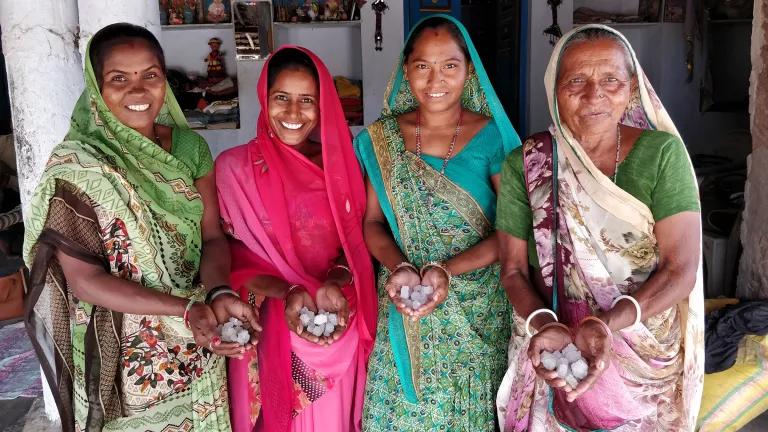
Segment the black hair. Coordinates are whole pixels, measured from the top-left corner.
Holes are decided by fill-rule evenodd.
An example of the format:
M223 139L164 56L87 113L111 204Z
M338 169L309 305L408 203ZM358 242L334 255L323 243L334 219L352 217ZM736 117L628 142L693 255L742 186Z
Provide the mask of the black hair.
M150 49L157 58L164 73L166 72L165 56L162 48L156 37L148 29L129 23L122 22L108 25L96 32L92 38L90 44L90 59L99 88L101 88L103 83L103 69L105 57L110 50L116 46L138 40L144 41L149 45Z
M301 50L290 48L280 50L272 55L269 61L269 65L267 79L267 88L271 89L277 77L282 71L289 70L304 70L310 73L314 78L317 85L319 85L319 76L316 67L308 55Z
M465 40L459 28L451 21L443 17L438 16L425 19L414 29L411 36L406 43L403 50L403 61L407 62L408 58L412 52L415 43L424 31L430 29L436 30L441 28L447 30L461 50L467 62L471 61L469 51Z

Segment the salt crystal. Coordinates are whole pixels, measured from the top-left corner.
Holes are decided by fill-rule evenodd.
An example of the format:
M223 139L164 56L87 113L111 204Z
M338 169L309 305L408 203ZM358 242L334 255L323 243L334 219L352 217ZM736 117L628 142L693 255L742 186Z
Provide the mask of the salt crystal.
M327 315L323 314L318 314L314 319L314 323L317 325L322 325L326 323L327 323L328 319Z
M558 377L563 378L565 378L569 373L569 368L567 364L562 364L557 366L557 373Z
M565 378L566 383L572 388L570 389L575 389L579 383L575 376L571 374L568 374Z
M310 318L308 314L302 314L301 316L300 314L300 319L302 326L306 327L312 320Z
M401 287L400 296L402 299L406 299L410 298L410 295L411 291L409 286L405 286L405 285Z
M562 351L564 354L568 352L578 352L580 353L579 349L572 343L569 343Z
M428 286L424 286L422 291L425 295L429 296L434 293L434 289L432 286L426 285Z
M575 378L580 380L586 377L588 373L588 366L584 359L579 359L570 366L572 372Z
M414 300L412 304L412 309L417 310L422 306L422 303L418 301Z
M554 370L557 366L556 360L553 356L549 356L545 357L543 355L541 358L541 363L545 369L550 370Z
M578 351L569 351L565 352L565 357L569 363L573 363L582 358L581 353Z
M328 315L328 323L333 324L331 325L336 326L338 323L338 318L337 314L333 313Z
M565 365L565 366L569 366L570 363L569 362L565 357L561 357L557 359L557 366L559 367Z
M310 330L310 334L311 333L316 336L320 337L324 332L324 326L320 326L318 325Z
M227 342L236 342L240 344L246 344L250 339L250 335L247 329L243 327L242 322L235 318L230 318L227 322L222 325L219 330L222 341Z
M238 332L236 341L240 344L243 345L249 342L250 340L250 335L247 329L243 329Z

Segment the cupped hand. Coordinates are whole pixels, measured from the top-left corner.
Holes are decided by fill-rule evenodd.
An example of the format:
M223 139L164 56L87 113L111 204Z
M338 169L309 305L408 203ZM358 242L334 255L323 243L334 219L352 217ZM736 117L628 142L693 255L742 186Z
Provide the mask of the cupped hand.
M299 288L290 293L285 300L285 318L289 329L301 338L316 344L321 343L320 337L314 335L305 329L300 319L300 312L302 308L306 308L316 314L318 310L314 301L309 293L304 288Z
M417 272L408 267L402 267L390 275L385 285L385 289L388 294L390 299L400 313L406 316L414 316L415 312L406 306L400 296L401 288L405 286L413 287L421 283L421 278Z
M431 300L424 304L413 312L413 318L420 318L428 315L447 299L449 286L449 277L445 270L438 267L429 267L420 280L420 284L424 286L429 286L433 287L433 292Z
M590 319L582 321L581 325L574 331L574 343L581 352L582 356L586 359L588 366L588 373L586 377L580 381L576 388L568 392L567 399L570 403L590 389L596 380L600 377L607 367L610 360L612 343L611 340L611 334L607 327L596 320Z
M217 296L210 305L216 317L218 324L222 325L227 322L230 318L235 318L239 320L243 323L244 327L248 329L251 337L249 342L243 346L248 350L255 348L261 335L262 328L259 322L258 310L234 295L227 294Z
M207 348L216 354L236 358L242 358L246 348L235 342L223 342L219 335L217 318L215 314L210 306L202 303L195 303L189 310L187 317L195 342L198 346Z
M316 303L318 308L331 313L336 313L338 318L336 327L330 336L321 338L321 343L329 345L338 340L346 330L349 322L349 316L350 314L348 301L344 295L342 289L336 284L330 283L326 283L317 290L316 297Z
M571 334L568 328L563 325L556 325L545 325L534 335L531 338L528 349L528 355L538 376L546 381L549 386L566 390L570 390L565 380L559 377L556 370L549 370L543 367L541 360L541 351L551 352L560 351L573 341Z

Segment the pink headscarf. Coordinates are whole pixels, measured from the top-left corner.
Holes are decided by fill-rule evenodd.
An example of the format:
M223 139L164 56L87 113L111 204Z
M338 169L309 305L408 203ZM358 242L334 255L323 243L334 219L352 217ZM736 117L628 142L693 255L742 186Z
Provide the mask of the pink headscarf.
M344 252L354 276L355 286L345 291L353 314L343 337L329 347L321 347L291 335L284 318L284 302L280 299L267 298L262 308L262 322L264 329L258 348L260 387L262 407L261 414L265 430L277 432L287 431L290 427L294 386L291 374L291 351L295 351L302 361L328 378L329 382L347 371L353 361L358 362L358 381L365 383L365 365L372 349L376 323L377 303L372 264L363 238L362 225L366 202L366 194L361 171L353 150L351 137L331 75L320 59L307 49L295 46L285 46L280 49L296 49L306 54L313 62L319 76L320 134L322 146L323 173L332 215ZM272 275L305 286L313 297L322 282L306 273L296 252L301 245L295 243L291 232L286 193L290 185L300 185L316 167L291 147L282 143L271 129L268 117L268 95L267 80L270 63L268 59L260 76L257 91L262 109L258 119L256 138L247 144L228 151L220 156L216 164L217 185L222 218L242 244L232 249L233 268L231 284L247 300L248 293L243 285L257 275ZM229 377L233 429L239 432L252 430L248 370L250 358L230 360ZM354 407L355 419L361 418L361 405ZM264 221L268 221L270 229L265 229Z

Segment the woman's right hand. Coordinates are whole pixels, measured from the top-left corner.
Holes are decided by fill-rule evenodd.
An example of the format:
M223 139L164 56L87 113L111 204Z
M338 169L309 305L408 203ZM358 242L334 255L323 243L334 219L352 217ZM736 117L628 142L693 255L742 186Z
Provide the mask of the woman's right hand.
M414 317L416 313L414 310L407 307L400 297L401 287L405 286L414 287L421 283L421 278L418 272L409 267L401 267L391 274L387 280L385 287L390 299L400 313L407 316Z
M543 367L540 357L542 351L546 351L551 352L560 351L573 341L570 330L563 325L559 325L554 323L543 326L536 334L531 337L528 349L528 355L538 376L546 381L549 386L553 388L560 388L569 391L566 381L558 376L556 370L549 370Z
M302 324L300 318L300 310L305 307L315 313L318 311L314 301L309 293L303 288L297 288L290 293L285 299L285 319L290 330L300 337L306 340L317 344L321 342L321 338L307 331Z
M187 317L195 342L198 346L206 348L219 355L242 359L246 348L235 342L223 342L219 336L218 325L216 316L210 306L203 303L195 303L189 310Z

